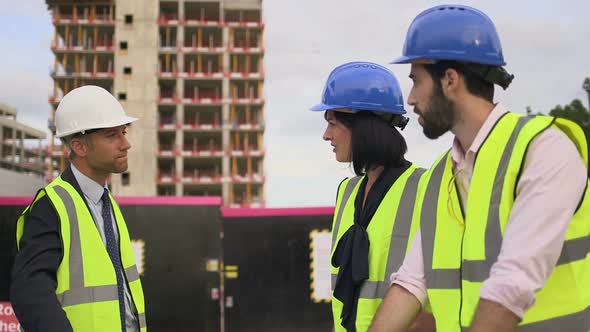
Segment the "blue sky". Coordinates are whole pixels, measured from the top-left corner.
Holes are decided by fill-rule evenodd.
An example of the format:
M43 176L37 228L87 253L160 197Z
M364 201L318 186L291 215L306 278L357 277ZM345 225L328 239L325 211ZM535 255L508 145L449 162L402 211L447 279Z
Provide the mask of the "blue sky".
M409 93L410 81L407 77L410 66L386 64L400 54L406 31L413 18L422 10L443 1L353 0L264 0L265 45L266 151L265 171L267 178L266 197L268 206L325 206L334 204L336 187L341 179L352 174L348 165L335 162L330 145L321 139L325 123L321 115L307 111L308 107L318 102L325 79L333 67L348 61L365 60L384 64L394 71L400 82L405 96ZM508 70L517 76L509 90L497 92L496 100L501 101L512 111L523 112L528 105L535 111L546 112L556 105L568 103L575 98L580 98L586 104L588 99L581 87L583 79L590 75L590 1L570 0L566 2L522 0L518 1L497 0L493 1L464 1L460 2L479 8L491 17L499 31ZM0 102L18 108L20 121L42 129L46 127L50 109L47 98L53 88L49 73L53 63L53 56L48 46L54 31L46 7L42 0L3 1L0 13L0 40L3 50L0 54ZM425 139L409 106L411 122L403 133L409 145L408 159L423 166L429 166L440 153L450 146L451 136L447 135L435 141Z

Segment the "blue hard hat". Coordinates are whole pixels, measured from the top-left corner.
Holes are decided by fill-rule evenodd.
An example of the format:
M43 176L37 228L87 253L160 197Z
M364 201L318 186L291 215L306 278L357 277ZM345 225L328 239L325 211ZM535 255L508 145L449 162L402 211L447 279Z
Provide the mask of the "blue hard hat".
M461 5L441 5L426 10L419 14L412 23L407 33L402 56L396 59L390 63L409 63L419 60L433 61L444 60L467 62L496 66L504 66L505 64L500 41L494 24L486 14L472 7Z
M322 102L310 108L311 111L323 111L335 109L350 109L353 111L369 111L385 113L397 114L401 115L406 113L404 106L402 93L398 81L392 72L388 69L380 65L369 62L351 62L336 67L330 74L324 88L322 98Z

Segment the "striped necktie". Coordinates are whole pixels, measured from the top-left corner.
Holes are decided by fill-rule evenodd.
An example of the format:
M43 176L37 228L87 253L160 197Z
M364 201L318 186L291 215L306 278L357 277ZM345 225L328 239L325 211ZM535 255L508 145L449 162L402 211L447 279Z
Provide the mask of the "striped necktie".
M124 287L124 282L119 247L115 237L113 221L111 217L111 202L110 202L108 190L105 188L101 199L103 204L102 207L102 216L104 224L104 230L106 242L106 248L113 265L116 275L119 304L119 308L122 332L126 332L125 316Z

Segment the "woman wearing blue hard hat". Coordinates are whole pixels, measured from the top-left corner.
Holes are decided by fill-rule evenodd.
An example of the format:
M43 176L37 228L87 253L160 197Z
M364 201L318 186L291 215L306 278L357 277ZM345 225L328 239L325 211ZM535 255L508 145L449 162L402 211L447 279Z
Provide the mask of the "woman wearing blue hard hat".
M503 104L494 102L494 84L506 89L514 77L503 68L505 64L499 37L490 18L475 8L459 5L443 5L427 9L416 17L408 30L402 56L392 63L410 63L413 86L407 101L412 105L426 136L434 140L449 131L455 135L452 147L441 156L424 176L417 195L415 220L420 226L401 268L391 276L392 283L370 331L403 331L422 307L428 305L434 314L437 332L482 331L590 331L590 184L587 177L588 157L586 141L582 129L571 121L544 116L527 116L510 112Z
M321 103L312 107L312 111L324 112L324 117L328 124L322 138L331 143L337 161L351 163L356 176L345 180L339 185L332 231L331 272L332 276L332 305L335 331L366 331L370 324L390 284L389 275L397 270L403 261L410 236L418 227L411 222L417 186L424 171L403 158L408 148L404 139L396 127L403 130L408 120L404 115L403 97L397 80L391 71L384 67L370 62L350 62L337 67L330 74L325 85Z

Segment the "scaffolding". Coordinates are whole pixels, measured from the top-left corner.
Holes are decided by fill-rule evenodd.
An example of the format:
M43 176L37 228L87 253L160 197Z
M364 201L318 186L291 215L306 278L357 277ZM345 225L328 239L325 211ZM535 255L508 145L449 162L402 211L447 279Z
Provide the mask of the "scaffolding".
M157 73L159 80L158 129L159 148L158 153L158 195L223 195L223 205L237 207L264 206L264 187L265 179L263 167L264 157L263 135L264 131L263 62L263 25L259 9L251 10L236 10L225 8L218 2L175 2L161 1L158 15L159 33L159 53Z
M156 34L152 37L157 47L154 67L133 69L153 73L157 80L157 90L142 92L145 97L154 93L156 151L144 158L157 158L153 192L157 195L209 195L222 196L223 205L234 207L261 207L265 205L264 190L265 179L263 166L265 151L263 143L264 125L264 26L262 19L260 2L225 0L210 1L150 0L156 2L158 10L154 20ZM128 48L140 41L114 35L117 29L134 29L127 21L126 14L133 15L129 1L142 2L138 0L117 0L87 1L46 0L51 8L55 30L51 48L55 55L55 61L51 74L54 80L54 90L49 99L54 108L65 94L74 88L87 84L99 85L118 96L121 91L113 91L115 81L122 78L115 73L115 63L121 59L128 61ZM67 165L67 152L52 138L48 154L51 158L49 174L54 176ZM115 7L124 13L124 19L115 18Z
M49 143L46 149L47 165L46 180L50 181L59 175L68 164L67 157L68 153L64 146L54 136L55 129L54 122L54 112L62 97L73 89L89 84L100 86L111 92L113 88L115 54L114 49L115 21L114 17L115 11L114 1L97 1L85 3L46 0L50 7L55 28L50 48L54 54L54 63L51 73L54 83L53 92L49 97L49 101L52 106L52 110L49 121L49 128L52 134L49 139Z
M16 119L17 110L4 104L0 104L0 168L6 169L20 173L30 174L41 178L45 175L44 154L42 140L46 138L46 133L20 123Z

